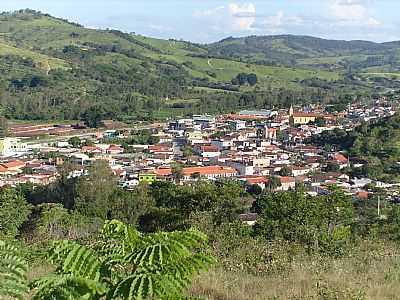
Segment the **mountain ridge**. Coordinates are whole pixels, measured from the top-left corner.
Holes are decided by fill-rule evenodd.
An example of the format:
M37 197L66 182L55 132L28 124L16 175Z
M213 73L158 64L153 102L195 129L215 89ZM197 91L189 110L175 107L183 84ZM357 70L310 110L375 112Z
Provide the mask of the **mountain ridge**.
M217 44L204 45L171 39L167 40L152 38L111 29L100 30L87 28L69 21L31 10L24 10L16 12L0 14L0 70L0 109L12 118L37 119L49 118L66 119L79 119L91 108L104 117L111 118L122 116L133 117L153 116L162 117L194 113L229 111L249 107L261 107L299 101L323 101L337 98L337 94L348 93L384 92L389 88L400 88L400 49L395 41L383 47L364 42L356 43L364 52L347 44L310 37L288 36L228 38ZM234 80L240 73L256 75L258 79L255 85L240 85Z

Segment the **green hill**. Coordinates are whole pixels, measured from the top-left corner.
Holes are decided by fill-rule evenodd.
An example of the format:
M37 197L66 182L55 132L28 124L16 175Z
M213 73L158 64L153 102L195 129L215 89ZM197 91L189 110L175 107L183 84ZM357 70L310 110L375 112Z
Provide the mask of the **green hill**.
M365 41L352 41L330 40L306 36L279 35L275 36L253 36L242 38L228 38L208 46L211 55L228 57L255 62L276 63L296 65L316 65L330 67L345 67L354 63L359 63L364 62L370 65L382 65L385 63L392 64L398 67L400 56L400 45L398 42L384 43L377 43Z
M365 91L372 88L377 77L384 76L384 87L397 78L397 70L382 64L377 68L373 63L362 69L359 76L350 78L341 65L345 59L361 63L371 58L370 51L386 53L387 49L397 49L398 43L378 44L366 42L355 42L360 53L356 51L353 44L303 37L251 37L244 39L227 39L217 44L201 45L182 41L157 39L126 33L116 30L96 30L30 10L25 10L12 13L1 13L0 18L0 67L8 72L0 73L0 106L8 117L27 119L77 119L92 109L104 117L121 119L144 117L153 118L204 112L229 111L244 107L261 107L298 101L322 101L329 98L336 88L344 92ZM240 73L256 74L258 79L256 86L236 85L230 81Z

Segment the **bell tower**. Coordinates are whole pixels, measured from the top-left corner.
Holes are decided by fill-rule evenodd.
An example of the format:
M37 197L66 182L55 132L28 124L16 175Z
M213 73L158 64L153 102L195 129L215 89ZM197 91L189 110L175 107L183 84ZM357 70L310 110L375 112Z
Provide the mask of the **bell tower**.
M289 109L289 117L292 117L294 113L293 105L291 105Z

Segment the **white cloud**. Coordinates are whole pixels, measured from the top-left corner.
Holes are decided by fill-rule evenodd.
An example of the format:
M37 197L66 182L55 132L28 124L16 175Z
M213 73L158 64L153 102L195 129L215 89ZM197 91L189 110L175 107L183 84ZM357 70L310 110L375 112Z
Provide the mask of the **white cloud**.
M278 27L282 26L284 19L284 13L281 11L279 11L276 15L268 16L265 20L264 24L273 27Z
M225 6L220 6L209 10L203 11L198 11L194 13L194 16L200 18L208 18L213 25L212 27L217 30L226 31L236 32L251 31L255 22L256 18L256 6L252 3L245 3L243 4L231 3Z
M232 27L235 31L247 31L251 30L253 25L255 21L256 8L253 3L241 4L232 3L228 5L228 10L231 23Z
M379 21L372 16L371 16L366 4L365 1L359 0L334 0L331 5L330 8L332 16L341 24L353 24L370 26L372 27L382 25Z
M229 2L225 5L212 8L208 10L196 12L194 15L202 28L203 33L207 35L210 39L222 38L229 35L242 36L256 34L289 34L312 35L344 39L369 39L378 40L378 36L383 34L387 35L387 25L382 23L375 17L374 6L372 0L324 0L324 10L316 13L311 10L309 15L305 11L301 14L289 14L289 11L282 10L276 11L268 11L268 7L264 7L263 11L261 11L262 4L256 7L255 3L260 3L252 0L246 4L237 0Z

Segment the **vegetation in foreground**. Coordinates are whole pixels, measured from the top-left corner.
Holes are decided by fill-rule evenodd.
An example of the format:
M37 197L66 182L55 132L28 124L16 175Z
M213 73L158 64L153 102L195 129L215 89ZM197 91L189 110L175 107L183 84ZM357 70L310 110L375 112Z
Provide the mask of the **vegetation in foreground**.
M269 250L274 256L269 263L276 265L275 269L266 274L255 274L242 271L233 272L225 269L214 269L201 276L195 281L190 290L191 295L206 297L211 300L251 300L302 299L334 300L345 299L355 300L366 299L399 299L399 249L398 244L388 243L382 243L378 241L363 241L347 255L339 258L334 258L325 256L301 254L296 255L288 262L285 258L285 248L271 246Z
M118 221L108 221L104 225L98 240L89 246L84 246L72 241L65 241L54 242L47 256L49 262L55 265L55 271L33 281L28 285L26 278L27 267L25 262L18 254L17 249L2 242L0 246L1 257L0 262L0 295L23 299L31 288L32 299L147 299L151 298L164 299L184 299L183 290L190 284L192 275L205 268L213 262L212 256L194 252L205 245L206 237L200 233L195 231L166 233L157 233L145 236L141 235L137 230Z
M400 206L385 200L383 190L368 200L353 200L334 187L324 196L312 197L305 194L302 185L292 191L276 193L266 190L260 194L255 188L245 192L243 186L233 181L205 182L200 179L191 186L182 186L166 182L157 182L150 186L142 185L131 191L120 190L107 164L100 161L91 166L88 176L69 178L65 169L57 182L49 186L33 189L28 185L20 185L16 189L6 188L0 191L0 233L3 252L9 254L2 256L0 290L7 295L49 300L50 295L57 295L58 299L75 299L85 295L86 299L144 299L148 296L157 299L175 299L179 296L209 299L395 299L400 264L398 248L400 221ZM257 223L251 228L238 220L239 213L256 212L258 216ZM211 271L202 271L198 277L192 276L214 262L213 256L216 260ZM10 289L7 280L17 280L15 286ZM377 196L381 197L379 215L378 210Z

